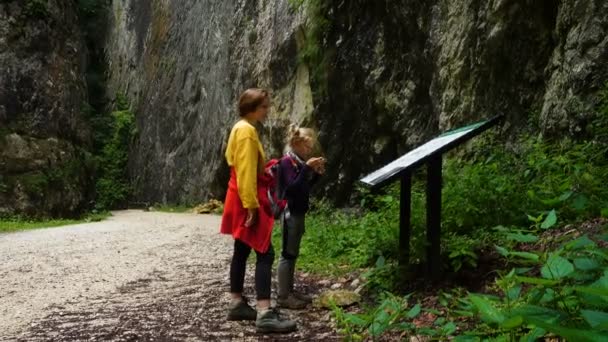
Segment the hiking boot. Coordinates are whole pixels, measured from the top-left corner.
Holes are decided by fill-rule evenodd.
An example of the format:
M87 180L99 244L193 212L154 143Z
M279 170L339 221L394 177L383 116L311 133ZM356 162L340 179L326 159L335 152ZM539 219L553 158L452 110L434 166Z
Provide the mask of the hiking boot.
M264 313L264 314L257 318L256 323L256 329L258 333L289 333L297 330L296 322L281 317L279 313L276 309L272 308Z
M312 296L306 294L298 291L296 290L295 289L292 293L293 296L298 299L307 303L312 303L313 301L313 300Z
M308 302L299 299L292 293L291 292L287 298L279 298L277 299L277 303L280 307L288 309L296 310L300 310L305 308L308 304Z
M257 316L257 311L248 304L246 298L243 298L239 303L231 305L228 313L227 320L230 321L246 321L244 320L251 321L256 320Z

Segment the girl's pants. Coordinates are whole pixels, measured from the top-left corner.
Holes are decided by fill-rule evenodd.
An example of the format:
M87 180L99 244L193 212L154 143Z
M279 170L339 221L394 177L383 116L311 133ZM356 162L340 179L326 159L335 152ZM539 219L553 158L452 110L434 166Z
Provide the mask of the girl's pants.
M282 251L279 262L278 271L278 294L279 298L287 298L293 290L294 286L295 265L299 253L301 240L305 230L305 215L292 215L287 208L283 216L283 236Z

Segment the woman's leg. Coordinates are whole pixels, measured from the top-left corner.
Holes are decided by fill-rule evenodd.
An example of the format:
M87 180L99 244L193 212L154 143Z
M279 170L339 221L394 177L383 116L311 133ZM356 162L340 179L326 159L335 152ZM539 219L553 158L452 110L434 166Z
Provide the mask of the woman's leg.
M256 252L257 256L255 276L255 281L257 296L257 306L260 311L269 309L271 305L271 288L272 266L275 255L273 246L270 244L268 251L264 254Z
M233 300L241 300L243 291L246 267L248 257L251 251L250 247L244 243L238 240L235 240L234 247L234 251L230 269L230 279L231 295Z
M235 240L233 256L230 269L230 281L232 301L228 313L227 320L231 321L256 320L257 316L257 312L248 304L246 299L242 296L244 284L245 271L246 267L247 259L251 251L250 247L238 240Z

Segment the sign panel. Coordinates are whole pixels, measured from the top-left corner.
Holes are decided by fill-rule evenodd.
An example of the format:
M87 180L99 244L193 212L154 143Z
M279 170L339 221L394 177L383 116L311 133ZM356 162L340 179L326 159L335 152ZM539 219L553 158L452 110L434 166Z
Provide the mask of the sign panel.
M458 129L447 132L415 149L404 155L398 159L361 179L361 182L369 186L376 186L388 180L411 167L426 159L435 153L462 139L476 131L486 126L495 119L485 121Z

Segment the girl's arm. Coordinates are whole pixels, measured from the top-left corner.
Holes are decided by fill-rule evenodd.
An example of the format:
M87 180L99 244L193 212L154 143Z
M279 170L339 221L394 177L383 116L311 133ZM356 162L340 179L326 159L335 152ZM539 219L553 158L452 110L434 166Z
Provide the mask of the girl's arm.
M287 196L291 195L296 194L304 190L308 190L309 185L307 181L307 176L312 170L308 165L304 164L300 172L296 176L296 171L295 171L291 161L289 158L284 158L281 162L282 173L283 180L283 184L285 184L285 193Z

